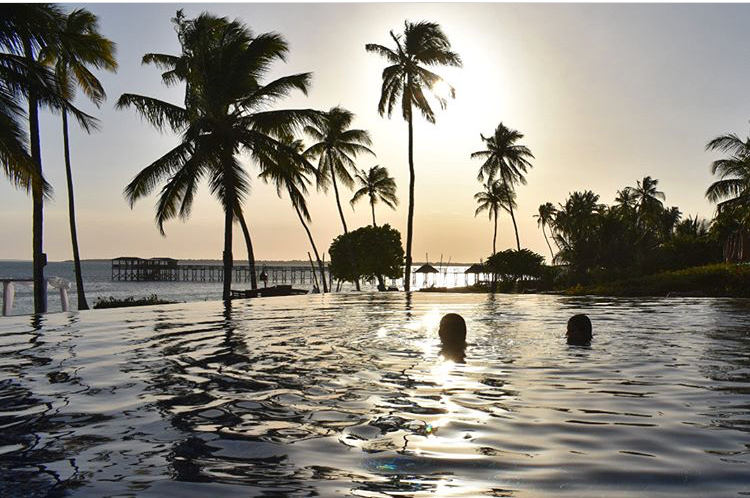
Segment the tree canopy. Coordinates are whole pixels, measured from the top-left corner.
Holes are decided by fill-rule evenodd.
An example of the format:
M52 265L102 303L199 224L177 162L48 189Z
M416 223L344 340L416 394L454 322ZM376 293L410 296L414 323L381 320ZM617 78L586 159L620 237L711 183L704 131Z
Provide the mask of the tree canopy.
M404 256L400 232L386 224L381 226L366 226L339 236L334 240L328 251L331 257L330 270L334 278L346 281L355 281L361 278L368 280L383 277L398 278L401 274Z
M524 277L537 277L541 276L544 265L544 257L534 252L524 248L520 250L509 249L495 253L487 259L486 265L490 272L497 276L503 281L510 282L515 282Z

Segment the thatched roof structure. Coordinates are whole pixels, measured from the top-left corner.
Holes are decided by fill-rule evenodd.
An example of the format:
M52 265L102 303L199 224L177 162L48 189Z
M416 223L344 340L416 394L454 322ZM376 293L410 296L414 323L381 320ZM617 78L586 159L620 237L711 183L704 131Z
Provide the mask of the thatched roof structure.
M476 274L485 273L488 271L487 270L484 265L474 263L463 273L468 274Z
M414 272L416 273L439 273L438 270L428 263L426 263L420 267Z

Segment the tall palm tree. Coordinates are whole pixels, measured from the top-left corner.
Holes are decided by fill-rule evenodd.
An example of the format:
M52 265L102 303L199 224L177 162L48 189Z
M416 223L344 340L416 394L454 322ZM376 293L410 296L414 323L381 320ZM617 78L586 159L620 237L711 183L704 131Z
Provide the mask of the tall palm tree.
M405 21L404 34L396 34L391 30L390 35L395 43L395 49L376 44L366 44L366 50L384 57L390 65L383 70L381 94L378 109L381 116L386 114L390 117L395 106L400 100L402 117L408 122L408 157L410 177L404 286L406 291L410 291L410 280L412 257L415 176L413 152L413 109L416 108L428 122L435 123L435 114L425 94L427 90L435 96L442 109L446 107L447 99L435 91L438 83L445 84L441 77L426 68L432 66L452 66L459 67L463 64L458 54L452 51L448 38L437 23L423 21L415 23ZM455 90L448 85L450 97L455 98Z
M557 210L551 202L549 202L540 205L538 209L538 214L534 215L537 220L537 224L542 229L545 240L549 248L551 255L551 261L554 260L554 253L553 251L545 230L545 226L552 226Z
M77 9L66 15L60 42L54 45L49 45L42 50L42 60L46 63L54 66L58 90L62 98L72 102L77 86L98 106L106 99L106 94L100 82L88 67L113 71L117 68L114 43L101 35L98 31L98 18L86 9ZM68 127L68 112L64 109L61 111L68 198L69 221L74 260L78 307L79 311L89 309L85 296L77 237Z
M28 144L29 138L21 122L28 119L22 107L24 100L32 89L37 93L46 93L49 101L59 99L54 79L54 74L42 65L35 63L29 64L23 54L23 38L31 38L37 48L53 40L54 30L48 26L54 23L56 15L62 16L60 9L37 5L24 5L2 4L0 8L0 64L0 160L4 173L13 186L31 192L32 188L45 191L47 195L51 195L52 189L39 172L37 164L31 156Z
M631 187L632 194L639 220L640 223L654 222L664 208L662 202L665 198L665 194L661 191L657 190L658 180L646 175L641 181L637 181L637 187Z
M319 185L326 189L330 181L333 185L336 201L344 232L348 231L341 205L337 183L337 177L347 188L353 188L354 182L351 172L357 169L354 160L359 153L375 154L367 147L372 143L369 133L364 130L349 128L354 118L353 113L337 105L327 112L324 119L319 126L305 126L305 132L316 142L304 152L307 157L318 157Z
M357 201L365 196L368 196L372 212L373 227L376 227L375 214L375 204L380 200L394 211L399 202L396 193L396 184L394 179L389 176L387 168L376 165L366 172L363 170L356 173L355 177L360 187L355 193L350 202L353 207Z
M4 100L12 105L2 113L7 118L17 114L19 99L24 98L28 104L29 142L29 154L34 170L31 186L32 197L34 308L36 313L46 312L44 267L46 263L46 256L43 251L43 211L45 195L52 191L45 187L41 157L41 143L39 129L39 107L43 106L56 111L65 110L74 116L87 131L95 126L95 120L77 109L59 93L54 72L42 64L40 55L43 49L60 44L65 37L64 30L65 15L61 7L51 4L3 4L0 8L0 46L4 51L0 56L0 76L3 82ZM3 140L5 149L15 151L14 166L3 166L7 172L20 171L19 150L12 145L20 136L12 122L6 121L4 127L9 134ZM17 181L23 186L25 181L21 175Z
M500 179L495 181L484 184L484 190L476 193L474 197L478 204L478 206L475 211L475 217L483 211L488 211L489 219L494 219L494 226L492 252L493 256L496 252L496 244L497 228L499 212L501 209L509 212L515 204L516 193L512 191L508 191L506 186Z
M247 152L252 160L262 166L276 162L281 155L293 162L311 167L306 159L273 137L300 131L303 126L318 123L319 113L312 110L266 110L268 105L286 96L295 88L306 94L312 75L304 73L279 78L266 84L260 82L275 60L283 60L289 46L279 34L269 33L256 36L242 23L205 14L188 21L179 12L175 20L182 49L182 55L146 54L144 61L166 69L161 78L168 84L184 82L186 87L184 107L141 95L123 94L116 105L120 108L132 106L158 129L170 128L181 135L181 143L139 173L125 189L125 195L131 206L165 180L156 208L156 222L162 234L164 222L177 216L184 219L189 216L197 186L204 177L208 180L211 193L221 201L225 215L223 264L224 268L223 299L230 299L232 269L232 223L242 205L249 188L249 177L235 156L238 151Z
M0 161L5 175L14 186L30 192L33 186L40 188L43 180L38 174L35 164L30 155L26 143L28 139L20 121L25 117L18 98L6 88L4 82L0 78ZM45 189L50 189L48 184Z
M750 136L743 141L736 134L724 134L710 141L705 148L709 151L718 151L728 154L729 157L716 160L711 165L711 172L720 178L709 186L705 194L709 201L716 203L719 211L729 208L739 208L743 210L750 210Z
M319 171L312 167L290 161L282 156L281 160L267 164L259 175L260 178L276 187L277 195L281 198L282 192L286 192L299 219L307 235L317 261L324 293L329 292L326 280L324 267L307 222L311 222L311 217L306 202L306 197L311 180L306 176L311 173L316 179L319 175ZM283 143L290 148L301 154L304 149L301 139L296 141L291 137L284 137Z
M498 178L503 182L508 193L515 191L515 185L519 183L526 185L525 175L532 166L528 159L535 158L527 146L515 143L525 136L516 130L511 129L500 123L496 128L493 135L489 137L480 134L481 139L486 143L486 149L472 153L471 158L484 160L477 177L479 181L483 181L486 176L489 183ZM511 217L513 222L518 250L521 249L518 230L511 202L508 201Z

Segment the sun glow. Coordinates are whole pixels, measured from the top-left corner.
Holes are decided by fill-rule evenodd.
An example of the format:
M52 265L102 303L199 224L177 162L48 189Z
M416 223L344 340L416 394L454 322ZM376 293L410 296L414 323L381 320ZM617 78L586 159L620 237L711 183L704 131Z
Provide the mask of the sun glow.
M448 100L455 94L455 89L448 83L444 80L440 80L433 85L431 89L436 96L441 99Z

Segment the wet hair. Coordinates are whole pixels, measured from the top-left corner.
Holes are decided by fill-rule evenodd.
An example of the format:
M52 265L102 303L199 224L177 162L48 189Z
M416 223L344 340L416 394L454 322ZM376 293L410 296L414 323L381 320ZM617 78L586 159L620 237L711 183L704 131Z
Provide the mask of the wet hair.
M584 314L578 314L573 316L568 320L566 336L568 344L579 345L585 345L590 343L592 338L592 326L590 318Z
M442 317L439 327L439 335L442 343L446 345L464 345L466 340L466 324L463 318L459 315L455 313L449 313Z

